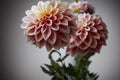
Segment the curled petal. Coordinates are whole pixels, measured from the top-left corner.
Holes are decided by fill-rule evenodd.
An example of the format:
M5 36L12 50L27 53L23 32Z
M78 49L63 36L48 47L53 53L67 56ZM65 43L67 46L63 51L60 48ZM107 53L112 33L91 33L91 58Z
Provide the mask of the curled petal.
M91 32L97 32L97 29L95 27L91 27Z
M96 19L94 21L95 25L99 25L101 22L101 18L100 17L96 17Z
M73 20L68 16L65 16L63 17L69 21Z
M35 19L35 15L31 10L27 10L26 13L26 15L33 19Z
M51 19L52 20L54 21L58 19L57 18L56 16L52 16Z
M52 33L50 37L49 37L47 41L51 44L55 44L57 38L56 33L57 32L52 31Z
M59 30L59 26L57 25L52 25L51 28L52 30L57 31Z
M67 15L67 14L71 15L69 14L73 14L71 9L66 9L64 13L63 14Z
M58 19L54 21L54 24L59 25L60 25L60 21Z
M25 23L23 23L20 25L22 29L27 29L27 25L26 27L27 24Z
M51 19L47 19L46 24L47 26L51 26L52 24L52 20Z
M75 42L76 46L78 46L83 42L78 36L76 37L75 38Z
M36 30L36 32L34 33L39 34L41 32L41 28L39 27L37 27Z
M84 41L86 38L88 34L88 32L84 32L86 33L82 34L79 36L82 41Z
M54 48L56 49L60 49L61 44L61 40L57 38L56 43L55 41Z
M54 15L56 15L58 12L59 11L57 7L56 9L53 9L51 13Z
M97 46L97 41L98 40L94 39L93 40L90 47L92 48L96 48Z
M48 43L46 43L47 52L48 50L49 52L52 48L52 46Z
M86 27L85 29L86 31L90 31L90 27Z
M69 48L72 48L76 46L75 42L74 41L74 37L73 37L70 39Z
M30 23L32 20L33 19L27 16L26 16L21 20L25 23Z
M61 19L63 20L60 20L62 25L68 26L68 21L65 19Z
M35 31L35 27L33 26L34 27L29 27L26 31L25 33L28 35L34 35Z
M69 38L70 39L68 35L67 34L59 33L58 36L60 39L66 42L69 42Z
M107 39L108 35L107 37L106 33L102 32L99 32L101 37L105 39Z
M55 0L51 0L53 1L49 4L55 8L57 7L57 1Z
M27 42L32 41L34 41L34 36L33 35L31 36L27 36Z
M41 1L39 1L37 5L40 7L41 7L45 4Z
M51 29L49 28L48 27L44 33L42 33L42 35L44 39L45 40L46 40L50 37L51 33Z
M57 17L59 19L63 19L63 14L58 14Z
M81 50L86 50L88 47L86 44L82 43L79 47Z
M35 36L36 41L38 41L38 42L42 40L43 38L41 33L39 33L36 35Z
M92 42L92 37L89 35L85 40L85 42L84 40L85 45L90 46Z
M103 28L103 26L102 25L98 25L94 27L98 30L102 30Z
M63 13L67 7L68 5L68 3L66 2L62 2L58 4L57 7L58 8L60 13Z
M95 24L93 21L89 21L91 22L88 22L87 26L93 27Z
M70 30L68 26L60 25L59 27L59 31L65 33L70 33Z
M94 37L92 38L99 39L100 39L100 34L98 33L92 33L90 34Z
M40 41L39 41L38 45L39 43L38 47L41 48L47 43L43 40L45 39L43 39Z
M47 30L47 26L42 26L41 29L42 34L43 33Z
M68 22L70 27L70 28L74 29L78 29L76 23L74 21L70 21Z

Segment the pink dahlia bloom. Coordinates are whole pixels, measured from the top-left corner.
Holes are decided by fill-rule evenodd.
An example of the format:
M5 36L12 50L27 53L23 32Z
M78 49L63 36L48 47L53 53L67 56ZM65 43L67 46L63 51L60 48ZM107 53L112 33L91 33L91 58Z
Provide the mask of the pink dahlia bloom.
M75 2L71 3L69 7L69 8L73 10L73 12L78 13L88 13L92 14L96 11L94 11L94 7L91 5L87 3L89 2L85 1L78 1L77 3Z
M84 13L84 14L79 15L78 18L77 23L78 29L76 33L76 36L71 38L70 42L67 48L67 53L71 54L73 55L78 53L79 54L85 54L89 52L93 53L98 52L100 52L100 50L102 46L102 45L106 45L106 40L108 36L107 37L108 32L106 28L106 24L102 21L101 17L97 15L92 15Z
M57 1L55 0L50 1L52 2L47 1L45 2L39 1L38 4L31 7L31 10L27 10L26 13L27 17L26 15L22 20L23 22L21 26L25 31L25 35L27 36L27 40L31 42L40 48L41 48L45 45L48 51L52 49L52 48L59 49L62 47L66 46L68 43L70 39L70 36L74 34L76 30L77 27L75 23L76 19L77 18L73 15L71 10L69 9L68 8L68 3L64 2Z

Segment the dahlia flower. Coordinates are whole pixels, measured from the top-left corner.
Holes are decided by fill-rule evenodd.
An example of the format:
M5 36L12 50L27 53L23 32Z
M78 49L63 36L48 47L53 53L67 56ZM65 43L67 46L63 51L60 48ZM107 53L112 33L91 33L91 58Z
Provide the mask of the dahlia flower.
M71 36L76 32L77 28L76 23L75 25L76 18L73 14L71 10L68 7L68 3L66 2L64 2L53 0L51 2L47 1L45 2L39 1L37 5L32 6L31 9L26 11L26 16L22 20L23 22L21 26L24 29L25 33L26 37L27 35L27 40L31 42L37 46L37 47L41 48L45 45L48 51L50 51L52 48L59 49L67 45L69 41Z
M89 2L85 1L77 1L79 2L74 2L70 4L69 8L73 10L74 13L88 13L92 14L96 11L94 11L94 7L91 5L87 3Z
M78 29L76 32L76 36L71 38L70 41L70 42L67 48L67 53L71 54L73 55L77 53L80 54L85 54L89 52L93 53L98 52L100 52L100 50L102 46L102 45L106 45L106 41L108 32L106 28L106 24L102 21L101 17L97 15L92 15L94 14L90 15L89 13L86 13L78 15L78 19L76 23L77 23Z

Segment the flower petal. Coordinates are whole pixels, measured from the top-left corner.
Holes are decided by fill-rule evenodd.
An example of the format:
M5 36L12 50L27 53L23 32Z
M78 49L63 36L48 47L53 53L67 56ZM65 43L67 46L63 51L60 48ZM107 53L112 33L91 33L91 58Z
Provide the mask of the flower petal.
M28 17L29 16L24 16L26 17L23 17L22 21L25 23L29 23L32 22L32 18Z
M47 26L51 26L52 24L52 20L51 19L47 19L46 24Z
M44 39L45 40L46 40L50 37L51 33L51 29L48 27L44 33L42 33L42 35Z
M35 33L35 27L33 26L31 27L29 27L25 32L26 35L34 35Z
M82 43L79 47L81 50L86 50L88 47L86 44Z
M82 41L84 41L86 38L88 34L89 33L85 31L84 33L83 33L79 36Z
M51 13L54 15L56 15L57 14L59 10L56 8L57 9L53 9Z
M90 47L92 48L96 48L97 46L97 41L98 40L94 39L93 40Z
M100 35L101 34L92 32L91 34L93 38L98 39L100 39Z
M68 26L60 25L59 27L59 31L65 33L70 33L70 28Z
M84 43L89 47L91 45L92 41L92 37L90 35L85 39Z
M57 37L56 32L54 31L52 31L51 35L48 39L47 41L51 44L55 44Z
M34 40L34 36L33 35L31 36L27 36L27 42L32 41Z
M72 48L76 46L74 39L74 37L71 37L69 44L69 47Z
M67 26L68 26L68 22L67 19L63 19L61 20L60 20L62 25Z
M61 40L57 38L57 39L53 47L56 49L60 49L61 45Z
M102 25L98 25L96 26L95 26L97 30L102 30L103 28L103 26Z
M47 52L48 50L49 52L52 48L52 46L48 43L46 43Z
M68 5L68 3L66 2L62 2L58 4L57 7L58 9L59 7L59 12L62 13L64 12Z
M66 42L69 42L70 36L68 36L68 34L59 33L58 36L60 39Z
M54 25L54 23L51 27L52 30L57 31L59 30L59 26L58 25Z
M47 29L49 27L45 26L41 26L41 32L44 33Z
M41 41L43 39L42 34L43 33L39 33L35 35L36 42L37 41Z
M35 19L35 14L32 12L34 11L28 10L24 13L26 13L26 15L33 19Z
M57 18L59 19L63 19L63 14L57 14Z
M76 46L80 46L80 45L83 41L77 36L76 36L74 41L75 41Z
M90 31L93 32L97 32L97 29L95 27L91 27Z
M39 44L38 47L41 48L47 43L44 41L44 40L43 38L40 42L39 40Z

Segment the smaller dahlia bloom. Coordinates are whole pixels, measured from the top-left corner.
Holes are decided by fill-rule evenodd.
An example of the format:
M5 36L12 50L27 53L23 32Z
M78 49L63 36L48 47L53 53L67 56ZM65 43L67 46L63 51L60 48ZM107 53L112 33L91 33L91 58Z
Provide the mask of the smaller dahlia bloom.
M37 5L32 6L31 9L26 11L26 16L22 20L23 22L21 26L24 29L25 33L26 37L27 35L27 40L31 42L37 46L37 47L42 48L43 46L47 46L46 47L49 52L52 48L59 49L63 47L68 45L69 41L71 36L74 35L77 29L76 23L75 22L77 18L73 15L72 11L68 8L68 3L66 2L64 2L53 0L51 2L47 1L45 2L39 1Z
M89 2L85 1L77 1L79 2L74 2L70 4L69 8L73 10L74 13L88 13L92 14L96 11L94 11L94 7L91 5L87 3Z
M84 54L83 55L89 52L93 53L98 52L100 52L100 48L101 50L102 45L106 45L106 40L108 36L107 37L108 32L106 28L106 24L102 21L101 17L97 15L92 15L94 14L90 15L88 12L87 14L85 13L83 14L78 15L78 19L76 23L77 23L78 29L76 33L76 36L71 38L70 41L70 42L67 48L67 53L74 55L75 54L82 54L80 55Z

